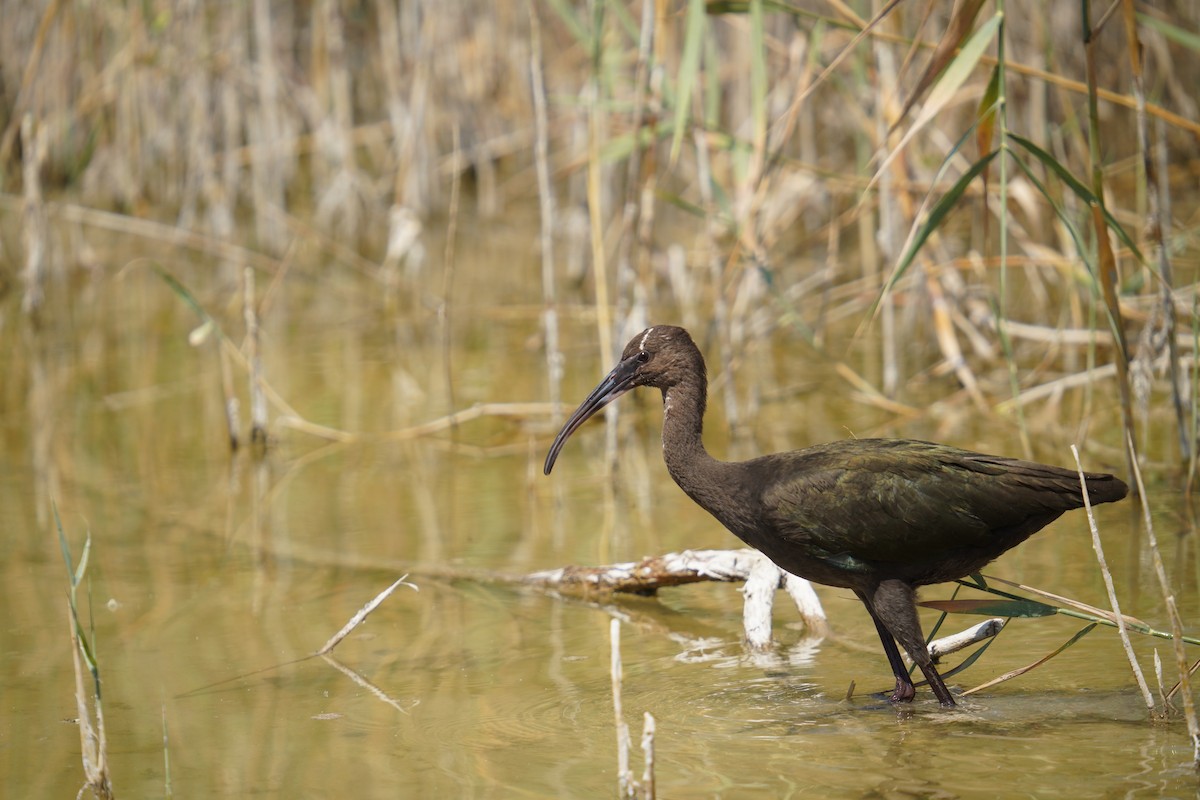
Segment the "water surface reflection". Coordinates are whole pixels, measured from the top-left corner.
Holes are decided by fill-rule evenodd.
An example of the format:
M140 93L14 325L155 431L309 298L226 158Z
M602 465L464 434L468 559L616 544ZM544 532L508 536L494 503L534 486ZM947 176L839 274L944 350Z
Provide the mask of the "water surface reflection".
M1010 794L1073 798L1083 783L1104 795L1190 795L1196 788L1182 723L1148 723L1114 635L1099 630L1044 668L943 713L924 692L913 708L896 710L866 693L890 681L859 603L842 591L821 590L835 634L816 642L782 616L775 659L755 659L740 644L740 597L732 586L706 584L601 606L487 580L566 564L597 564L690 547L733 547L736 543L670 483L658 455L656 399L627 404L616 481L604 477L601 437L578 437L552 480L539 471L555 418L544 414L484 417L432 435L334 444L282 425L265 459L225 450L218 364L211 350L186 344L195 320L150 272L134 271L98 281L35 332L6 314L0 418L6 468L0 473L0 525L4 528L2 672L7 687L0 764L9 792L25 796L69 796L81 783L64 613L65 573L48 509L54 497L77 553L86 530L92 534L91 590L113 770L118 795L161 795L168 780L179 795L606 797L617 783L607 627L613 614L622 617L626 715L636 733L644 710L657 717L658 782L662 796L993 796L999 779ZM269 380L308 419L343 430L387 433L479 402L536 403L546 395L535 314L460 314L452 355L454 407L449 402L436 327L336 301L359 291L298 285L267 324ZM708 435L713 451L766 451L856 432L936 436L945 419L889 427L879 410L847 402L835 379L795 347L746 365L737 378L765 388L760 428L733 446L716 423ZM994 573L1103 605L1084 520L1069 516L993 566ZM1098 512L1127 610L1165 628L1162 609L1127 506ZM972 685L1044 655L1075 632L1077 620L1019 620L957 685ZM1179 497L1157 483L1152 495L1187 620L1197 612L1194 547L1179 529ZM420 590L401 589L335 651L336 658L385 697L320 659L304 660L377 591L408 571ZM582 321L564 395L580 397L602 368ZM954 429L956 444L1013 451L996 430ZM787 393L788 375L804 375L806 389ZM1138 640L1139 656L1150 665L1154 643ZM196 289L211 301L223 297L218 286Z

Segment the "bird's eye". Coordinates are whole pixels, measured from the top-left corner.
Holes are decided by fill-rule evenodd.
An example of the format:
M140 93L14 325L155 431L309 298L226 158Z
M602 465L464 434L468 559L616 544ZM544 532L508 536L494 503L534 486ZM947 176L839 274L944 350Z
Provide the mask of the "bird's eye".
M649 359L650 355L645 351L640 351L637 356L638 361L641 363L646 363Z

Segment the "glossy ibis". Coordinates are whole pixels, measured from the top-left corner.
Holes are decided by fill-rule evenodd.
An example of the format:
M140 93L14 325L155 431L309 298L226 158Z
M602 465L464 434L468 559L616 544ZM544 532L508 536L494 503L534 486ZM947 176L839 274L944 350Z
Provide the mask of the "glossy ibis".
M664 408L662 439L664 460L673 479L695 501L744 542L762 552L783 569L817 583L854 590L872 618L896 679L892 701L910 701L916 692L897 648L897 641L920 668L943 707L955 702L933 665L920 626L915 603L915 587L958 579L978 570L1064 513L1084 505L1076 471L915 440L851 439L739 462L723 462L707 454L702 442L702 422L706 407L707 381L704 359L686 329L656 325L633 337L615 367L572 414L550 447L543 470L548 475L568 437L596 412L631 389L644 385L662 390ZM1127 486L1113 475L1089 473L1085 477L1092 504L1116 501L1126 496Z

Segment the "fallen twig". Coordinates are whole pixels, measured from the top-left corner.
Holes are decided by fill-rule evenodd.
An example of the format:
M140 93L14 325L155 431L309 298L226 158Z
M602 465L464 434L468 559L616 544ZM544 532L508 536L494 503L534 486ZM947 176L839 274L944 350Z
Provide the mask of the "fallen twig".
M406 573L365 605L332 637L314 654L323 656L329 653L399 586L403 584L419 592L419 587L412 583L406 581L408 576Z
M641 561L590 567L570 566L529 574L522 581L528 584L583 594L623 593L652 595L662 588L706 581L729 582L746 581L744 618L747 641L751 647L760 648L767 646L771 638L771 614L775 589L784 588L792 598L806 625L815 631L823 633L827 627L827 620L823 609L809 582L781 570L758 551L747 549L733 550L689 550L646 558Z

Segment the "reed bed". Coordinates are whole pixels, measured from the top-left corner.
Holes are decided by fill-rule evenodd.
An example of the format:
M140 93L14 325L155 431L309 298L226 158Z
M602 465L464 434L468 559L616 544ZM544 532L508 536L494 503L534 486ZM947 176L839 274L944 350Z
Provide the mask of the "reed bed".
M1030 410L1062 405L1078 420L1109 413L1107 386L1116 380L1122 423L1153 464L1192 462L1195 416L1189 384L1195 361L1197 107L1191 88L1200 76L1194 6L1057 4L1047 12L1018 3L878 4L869 15L839 4L530 2L513 6L320 2L302 7L259 1L222 10L184 1L158 8L5 3L0 121L0 180L7 210L21 209L22 252L5 252L0 280L23 291L27 311L37 309L47 285L76 269L63 229L125 218L129 234L183 243L211 254L220 288L243 284L247 358L257 365L252 269L274 279L299 262L326 274L343 269L382 283L390 303L428 269L427 226L450 224L435 289L442 342L453 336L454 237L460 213L494 215L537 196L542 214L540 300L550 399L559 397L562 325L582 313L593 319L604 362L626 335L653 319L679 318L701 331L720 364L721 408L734 431L758 409L759 397L736 391L733 373L767 341L796 337L886 399L922 396L1000 416L1029 438ZM251 439L262 435L264 403L251 400ZM453 381L443 377L453 413Z

